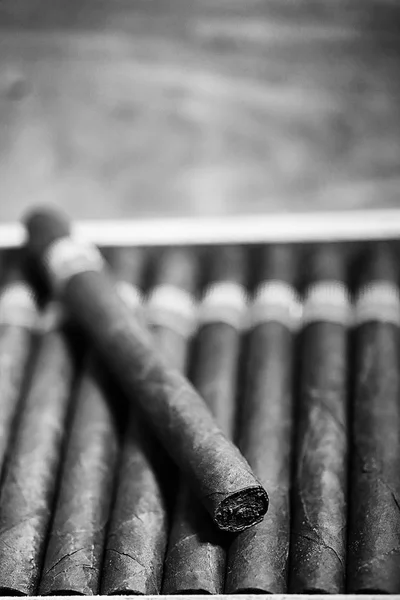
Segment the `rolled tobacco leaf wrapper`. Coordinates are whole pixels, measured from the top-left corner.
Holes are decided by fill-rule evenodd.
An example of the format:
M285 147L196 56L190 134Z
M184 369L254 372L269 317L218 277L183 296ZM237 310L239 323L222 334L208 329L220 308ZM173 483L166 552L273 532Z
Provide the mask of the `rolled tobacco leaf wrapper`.
M239 446L262 484L268 488L270 495L270 505L268 513L263 522L235 536L229 548L225 593L287 593L287 576L290 534L290 519L289 496L291 463L293 398L292 387L294 340L300 321L301 307L295 287L295 270L294 249L289 246L264 247L260 252L259 280L249 310L249 331L247 343L247 366L240 408L240 427L238 433Z
M133 405L131 405L128 426L124 438L115 502L106 545L102 584L102 594L160 594L164 558L168 532L166 476L170 475L171 469L162 450ZM168 361L178 369L184 370L189 335L194 325L194 304L191 294L195 289L196 265L186 252L180 250L164 252L160 259L156 280L144 307L144 312L152 326L154 338ZM189 312L184 310L191 304L191 328L188 321ZM182 277L181 269L186 266L186 278Z
M245 323L246 311L246 292L243 286L246 273L244 252L239 248L220 248L214 253L211 271L211 280L205 290L199 310L199 329L193 377L195 385L208 404L223 432L229 437L233 437L237 372L241 332ZM190 489L182 479L178 494L165 564L163 592L167 594L200 593L218 594L223 592L225 573L225 540L222 533L216 529L209 515Z
M348 421L347 417L348 357L348 327L351 323L351 307L342 255L335 246L327 245L317 249L310 260L310 280L305 293L303 312L301 395L298 410L293 495L290 588L293 593L343 593L345 584L347 500Z
M89 595L98 594L104 541L112 496L114 474L118 447L117 438L118 430L115 413L112 409L111 389L107 389L107 377L96 359L89 357L80 381L77 393L76 406L61 476L61 483L47 549L39 590L42 595L74 593Z
M268 508L268 496L253 474L247 462L236 447L222 433L202 399L185 377L177 370L167 365L138 322L134 319L117 294L99 253L95 248L80 244L69 235L69 224L58 214L45 210L31 214L26 222L29 236L28 247L45 268L52 283L73 317L87 332L129 399L138 405L164 446L186 475L191 485L210 513L216 525L221 529L232 532L240 531L262 520Z
M13 266L6 274L0 293L0 473L2 472L10 437L15 424L15 420L23 393L23 388L27 381L27 377L36 329L38 316L38 310L35 295L29 284L25 282L19 270Z
M74 362L67 337L58 329L60 313L51 305L45 315L45 326L53 328L42 334L40 340L32 376L11 448L0 496L0 593L10 595L21 594L32 595L36 593L56 488L64 432L74 373Z
M397 262L388 247L377 245L369 256L362 281L357 293L355 311L355 344L356 360L351 463L348 563L348 591L352 593L400 594L400 512L399 508L400 490L400 394L399 351L400 299L397 278Z

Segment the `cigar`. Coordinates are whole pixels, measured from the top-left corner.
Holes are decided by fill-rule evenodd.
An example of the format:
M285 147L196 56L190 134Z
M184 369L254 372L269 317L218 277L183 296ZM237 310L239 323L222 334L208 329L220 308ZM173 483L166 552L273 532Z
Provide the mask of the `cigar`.
M150 344L143 329L126 308L113 286L99 253L95 248L79 244L71 237L69 224L63 217L51 211L42 210L31 214L26 221L29 237L28 248L45 268L53 286L73 317L85 330L120 384L129 400L138 405L156 434L183 472L219 528L231 532L240 531L262 520L268 508L268 495L253 474L247 462L236 447L222 433L203 400L184 376L166 363L154 345Z
M263 522L237 535L229 546L225 593L259 593L282 594L287 593L287 576L290 534L290 520L289 499L293 412L293 400L292 387L294 340L299 323L300 305L295 287L295 270L294 249L289 246L273 246L261 249L259 256L258 282L249 311L250 316L246 363L247 367L240 411L239 446L258 478L270 490L270 505L268 513Z
M400 555L399 551L400 529L400 407L399 342L400 308L396 257L392 255L389 246L376 244L370 253L357 294L355 310L356 327L355 336L356 361L354 402L352 420L352 443L350 489L349 535L347 582L348 592L355 593L398 594L400 590Z
M237 372L241 333L245 323L246 309L246 292L243 286L246 274L245 255L241 248L226 248L216 250L212 258L210 280L204 292L199 314L200 330L198 334L196 359L193 376L195 386L207 403L225 435L232 438L234 429ZM163 594L219 594L223 592L226 559L225 540L222 533L215 528L209 515L182 479L179 488L165 563L163 586Z
M55 306L49 306L42 325L49 330L40 338L31 381L23 405L17 431L11 447L0 495L0 593L4 595L32 595L36 592L42 563L55 494L64 433L75 368L70 345L64 331L60 330L60 314Z
M160 594L165 552L169 527L168 514L168 494L166 477L172 478L171 467L161 449L136 409L131 405L129 424L124 440L115 503L106 544L101 590L103 594ZM195 256L188 250L167 250L160 256L152 288L144 306L144 314L151 329L156 342L166 362L183 371L185 367L188 343L195 326L195 316L193 295L196 287L197 272Z
M61 477L61 483L46 554L39 590L41 595L67 594L98 595L106 531L113 494L114 474L117 460L120 411L119 393L96 355L91 350L86 357L86 367L81 376L77 393L76 404ZM137 276L141 269L142 253L123 248L119 249L107 249L104 253L113 270L120 279L115 284L127 305L137 310L140 302L140 293L129 281Z
M0 475L3 470L11 435L15 425L23 393L23 389L28 380L27 374L29 370L36 332L38 316L38 310L36 297L32 288L25 280L17 264L10 264L6 271L0 292L0 396L1 400L0 423Z
M76 407L61 477L61 483L42 573L39 591L40 595L71 594L93 595L98 594L103 548L112 497L114 475L118 445L118 429L115 412L112 408L111 403L115 404L115 393L99 361L94 356L89 356L86 360L87 365L81 377L77 394Z
M351 323L350 299L346 284L346 274L343 259L339 249L328 244L315 250L309 264L309 283L305 293L303 313L301 394L297 419L297 436L294 468L290 584L290 590L294 593L321 593L338 594L344 592L346 559L347 473L348 439L347 398L348 370L348 328Z

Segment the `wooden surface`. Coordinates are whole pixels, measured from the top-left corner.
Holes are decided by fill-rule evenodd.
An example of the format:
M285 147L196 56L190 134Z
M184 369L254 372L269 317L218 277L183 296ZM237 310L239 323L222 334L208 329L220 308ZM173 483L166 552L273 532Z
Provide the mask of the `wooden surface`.
M400 206L400 173L400 2L391 0L97 0L0 0L0 222L18 219L28 204L53 202L66 206L75 218L110 218L248 213L326 209L335 210Z

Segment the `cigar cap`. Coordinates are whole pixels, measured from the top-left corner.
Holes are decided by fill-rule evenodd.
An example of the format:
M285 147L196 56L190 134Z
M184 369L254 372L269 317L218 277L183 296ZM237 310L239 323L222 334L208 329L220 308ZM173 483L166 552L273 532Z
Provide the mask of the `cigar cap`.
M137 286L141 282L145 263L145 252L143 248L120 247L112 247L103 249L103 255L117 278Z
M344 282L347 280L346 271L346 263L344 259L343 250L339 245L327 243L318 245L313 247L306 263L306 270L305 274L306 283L315 283L325 281L335 281Z
M246 270L247 257L245 249L241 246L222 246L211 249L208 257L208 274L207 283L212 283L222 281L231 281L245 286L247 275L247 268Z
M367 284L371 281L384 281L396 284L398 283L398 279L397 266L394 254L389 243L385 242L371 244L366 254L364 263L362 266L358 284L363 285Z
M286 244L264 246L260 251L260 261L257 269L259 282L272 280L279 281L292 285L296 285L297 275L297 265L296 254L298 251L294 246Z
M156 286L166 285L178 288L193 294L197 288L198 268L198 262L195 249L189 248L167 248L155 256L157 262L152 284Z
M71 232L70 220L60 211L50 207L42 207L28 213L23 220L29 236L28 248L30 252L37 257L41 258L44 253L51 244L56 240L63 237L69 236Z

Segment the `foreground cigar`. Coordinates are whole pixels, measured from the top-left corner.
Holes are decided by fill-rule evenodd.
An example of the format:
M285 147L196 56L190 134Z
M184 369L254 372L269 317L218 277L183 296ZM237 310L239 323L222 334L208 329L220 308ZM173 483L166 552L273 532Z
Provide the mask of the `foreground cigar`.
M133 405L131 405L129 423L124 439L115 503L106 543L101 592L105 594L160 594L168 530L166 482L166 476L171 477L171 467L166 460L163 452ZM153 288L146 303L144 312L151 327L156 342L168 363L181 370L185 368L188 340L194 325L194 305L191 295L195 290L197 270L194 258L188 251L180 250L164 251L160 258Z
M233 437L238 356L239 354L240 334L246 314L246 294L242 285L246 274L244 252L239 248L226 248L217 250L212 258L211 282L205 290L199 314L201 328L198 335L194 372L194 382L200 394L204 397L221 428L228 437ZM218 594L223 592L225 572L225 554L224 541L220 532L216 530L208 514L182 480L178 494L165 565L163 588L165 594L203 593Z
M400 529L400 402L399 347L400 301L397 277L397 261L387 247L377 245L371 254L356 302L356 358L355 391L353 412L352 461L350 483L349 545L348 554L348 592L400 594L400 555L399 551Z
M299 304L294 286L294 250L287 246L264 248L260 255L261 267L258 274L260 281L256 289L253 302L249 311L250 327L248 342L247 370L242 402L239 435L239 446L260 480L270 491L270 505L268 514L262 523L237 535L229 548L225 593L285 593L287 589L287 574L290 532L289 496L292 420L292 358L295 332L299 321Z
M268 496L251 471L250 467L237 448L221 432L204 402L185 377L176 370L167 366L160 355L150 343L142 328L132 317L115 290L95 248L79 245L69 235L69 225L61 216L50 211L32 213L27 220L29 250L42 264L71 314L85 329L120 383L127 397L139 406L159 438L183 471L219 528L231 532L240 531L262 520L268 508Z
M1 401L0 420L0 475L2 471L5 458L21 397L23 385L26 380L26 374L32 349L38 313L35 296L30 286L24 281L18 268L14 265L10 265L10 269L7 270L0 293L0 397Z
M56 486L62 444L74 372L74 364L69 343L63 333L57 329L60 315L50 306L46 314L48 331L40 340L31 381L22 410L15 438L12 445L0 496L0 592L4 595L26 594L33 595L36 591L41 568Z
M303 319L302 360L302 389L299 408L294 477L290 587L293 593L340 593L344 591L346 557L347 471L348 436L347 429L347 329L350 323L350 303L345 281L345 273L342 258L338 250L328 244L318 249L310 262L310 283L305 293Z
M89 357L77 391L76 407L61 477L61 483L53 522L49 538L39 591L40 595L71 594L93 595L98 593L105 530L112 496L113 477L117 451L117 425L108 399L111 390L105 391L107 383L104 379L101 367L95 359Z

